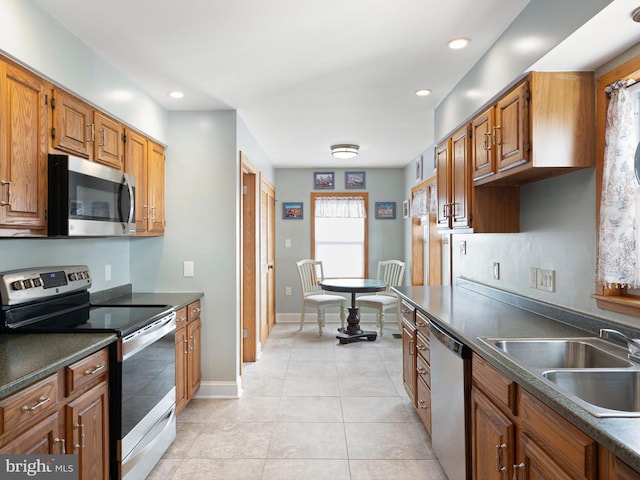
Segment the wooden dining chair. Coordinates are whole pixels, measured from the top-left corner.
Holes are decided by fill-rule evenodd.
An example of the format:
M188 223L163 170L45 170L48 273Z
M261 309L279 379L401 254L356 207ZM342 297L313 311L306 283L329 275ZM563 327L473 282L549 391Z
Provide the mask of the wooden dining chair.
M317 312L317 319L319 332L320 336L325 323L325 308L339 305L341 325L344 329L345 319L345 305L347 300L344 296L325 293L319 284L324 278L322 263L321 261L309 259L305 259L296 262L302 288L302 310L299 330L303 329L305 317L305 311L307 306L315 308Z
M387 289L381 292L374 294L357 297L356 304L359 308L363 307L376 309L376 324L379 328L380 335L383 334L385 315L385 310L396 306L398 327L399 326L401 332L400 305L397 295L391 291L391 287L400 285L403 279L405 263L397 260L378 261L377 279L387 282Z

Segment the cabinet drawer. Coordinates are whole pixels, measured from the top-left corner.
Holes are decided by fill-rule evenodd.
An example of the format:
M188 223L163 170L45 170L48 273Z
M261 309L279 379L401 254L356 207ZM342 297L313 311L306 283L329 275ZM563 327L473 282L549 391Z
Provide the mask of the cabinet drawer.
M430 363L430 347L428 339L428 336L426 340L422 334L418 334L416 342L416 348L419 355L421 355L426 363Z
M418 379L417 383L416 400L416 405L417 411L427 431L431 434L431 394L430 389L422 380Z
M185 327L187 322L188 317L187 312L187 307L183 307L176 311L176 328L178 329L182 327Z
M401 308L401 312L403 319L407 321L411 324L415 324L415 309L410 305L404 301L402 301Z
M498 405L507 411L515 415L517 414L517 384L508 377L496 369L482 358L475 354L472 355L472 378L475 385L477 386Z
M424 358L420 354L416 356L416 370L419 378L430 388L430 366L428 362L426 362Z
M66 397L75 393L80 389L99 380L103 380L108 373L109 360L108 349L105 348L71 365L65 367L64 372L66 386L65 391Z
M54 374L40 381L29 387L6 398L0 402L0 435L9 432L13 432L33 421L45 417L57 409L58 389L58 375Z
M200 317L201 308L201 304L200 300L199 300L189 304L188 309L187 317L189 322L196 318Z
M416 324L417 330L423 334L425 339L428 347L430 331L429 330L429 321L427 317L419 311L416 311Z
M529 437L559 465L571 474L571 478L582 478L593 479L597 478L597 446L596 442L526 391L521 390L520 413L522 434Z

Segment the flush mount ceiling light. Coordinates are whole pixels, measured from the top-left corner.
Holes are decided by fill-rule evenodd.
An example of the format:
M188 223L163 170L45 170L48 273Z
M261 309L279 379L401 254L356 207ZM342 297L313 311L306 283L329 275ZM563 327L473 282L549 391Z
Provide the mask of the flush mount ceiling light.
M331 146L331 152L333 157L341 159L348 159L353 158L358 155L359 147L358 145L350 144L337 144Z
M640 23L640 7L632 11L631 16L634 22Z
M428 96L431 92L431 90L429 89L419 89L415 91L415 93L416 95L421 97L424 96Z
M167 94L172 98L176 99L180 99L184 97L184 93L180 91L172 91Z
M460 37L459 38L455 38L449 41L448 44L449 48L454 49L461 49L466 47L470 42L469 38Z

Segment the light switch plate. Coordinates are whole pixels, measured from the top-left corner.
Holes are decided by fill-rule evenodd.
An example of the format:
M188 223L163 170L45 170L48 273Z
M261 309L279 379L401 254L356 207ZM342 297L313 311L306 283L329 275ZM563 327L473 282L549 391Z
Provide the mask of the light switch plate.
M194 275L194 262L192 261L185 261L183 264L183 276L186 277L193 277Z

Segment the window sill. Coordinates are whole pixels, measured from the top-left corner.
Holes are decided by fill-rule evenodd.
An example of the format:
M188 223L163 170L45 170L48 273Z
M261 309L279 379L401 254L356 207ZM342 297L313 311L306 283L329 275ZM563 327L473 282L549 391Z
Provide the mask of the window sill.
M603 295L593 294L592 296L596 301L597 308L613 311L636 317L640 317L640 297L635 297L624 295Z

